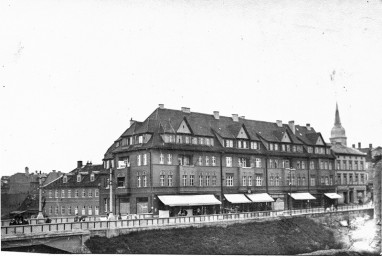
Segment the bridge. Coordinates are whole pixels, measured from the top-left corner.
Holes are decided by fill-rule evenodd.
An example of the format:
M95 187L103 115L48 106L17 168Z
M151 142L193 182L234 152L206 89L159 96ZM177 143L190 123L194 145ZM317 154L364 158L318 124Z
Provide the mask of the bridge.
M110 237L128 233L135 231L158 229L164 229L190 227L192 226L197 227L213 225L225 225L237 222L252 221L261 221L275 219L283 217L305 216L308 217L356 213L363 213L373 211L373 207L369 205L350 205L348 206L341 206L335 211L329 211L323 208L315 208L281 211L246 212L206 215L183 216L160 218L149 215L137 216L127 219L111 221L101 221L94 217L84 222L73 222L74 218L58 218L52 219L54 223L47 223L39 224L34 219L30 225L10 225L6 221L2 222L1 231L1 243L3 250L13 250L17 248L38 245L48 246L60 250L72 253L86 253L88 249L84 245L85 241L91 237L96 235Z

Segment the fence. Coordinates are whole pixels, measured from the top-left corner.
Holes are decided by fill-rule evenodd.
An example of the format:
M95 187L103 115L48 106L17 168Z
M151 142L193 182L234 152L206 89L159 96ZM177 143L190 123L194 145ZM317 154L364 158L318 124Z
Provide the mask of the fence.
M118 228L133 228L159 226L179 225L204 223L213 222L222 222L236 220L246 220L253 219L270 218L285 215L299 215L315 213L324 213L326 209L322 208L312 208L306 209L280 211L247 212L239 213L215 214L211 215L203 215L185 216L161 218L150 218L132 219L109 221L101 221L71 222L23 225L17 226L5 226L1 227L1 233L2 237L12 235L38 233L61 232L73 232L85 230L94 230ZM372 208L369 206L351 205L338 207L337 211L346 211L360 209L367 209ZM66 220L70 220L70 218L60 218Z

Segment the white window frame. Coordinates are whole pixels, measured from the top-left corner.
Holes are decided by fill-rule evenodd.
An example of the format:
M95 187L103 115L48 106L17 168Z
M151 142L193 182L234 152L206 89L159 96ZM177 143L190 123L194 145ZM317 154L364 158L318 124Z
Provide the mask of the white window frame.
M168 186L171 187L173 186L173 175L169 174L171 175L168 175Z
M67 176L65 176L67 175L63 176L63 183L67 183Z
M187 186L187 175L183 175L182 178L182 182L183 186Z
M81 182L81 174L78 174L77 177L77 182Z
M226 174L226 186L233 186L233 175L231 174Z
M160 155L160 164L164 164L164 156L162 152Z
M212 166L216 166L216 157L214 156L212 156Z
M95 176L94 173L91 173L90 177L90 181L93 182L95 180Z
M63 188L61 191L61 198L65 198L65 190Z
M206 177L206 186L210 186L210 177L208 174Z
M248 176L248 186L252 186L252 176Z
M172 154L168 154L167 157L167 164L172 164Z
M247 177L246 176L242 176L242 186L247 186L246 180L247 182Z
M99 189L95 189L95 197L99 197Z
M206 156L205 161L206 166L209 166L209 156Z
M201 175L199 175L199 186L202 187L203 185L203 176Z
M141 155L137 155L137 166L141 166Z
M190 177L190 186L194 186L194 175L191 174Z
M256 178L256 186L262 186L262 177L259 175L257 175Z
M147 154L143 154L143 165L147 165Z
M162 174L160 176L160 186L163 186L161 187L165 186L165 176L166 175Z
M232 157L228 157L227 155L226 160L226 167L232 167Z

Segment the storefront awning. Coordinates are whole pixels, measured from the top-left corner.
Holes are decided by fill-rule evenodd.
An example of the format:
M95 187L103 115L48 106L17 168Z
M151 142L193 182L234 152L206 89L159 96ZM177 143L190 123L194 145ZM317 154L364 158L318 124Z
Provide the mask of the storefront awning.
M231 203L251 203L251 201L243 194L224 194L224 197Z
M220 201L216 199L214 195L159 195L158 197L165 205L172 206L188 206L209 205L217 205L222 203Z
M298 200L315 200L316 198L309 193L293 193L289 194L293 199Z
M342 196L336 193L324 193L324 195L331 199L337 199L342 198Z
M260 193L256 194L246 194L247 197L253 202L274 202L274 200L269 194L265 193Z

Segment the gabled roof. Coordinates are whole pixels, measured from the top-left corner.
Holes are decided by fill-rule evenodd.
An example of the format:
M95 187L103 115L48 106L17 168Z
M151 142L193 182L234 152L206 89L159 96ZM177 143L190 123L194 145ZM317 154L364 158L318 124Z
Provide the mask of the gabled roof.
M288 135L292 143L299 144L315 145L317 138L321 135L312 128L308 130L305 126L295 125L296 130L294 135L288 124L283 124L280 128L276 123L239 118L235 121L230 117L224 116L220 116L217 120L213 114L208 114L161 108L157 108L142 122L135 122L124 132L120 138L140 134L153 134L150 140L142 144L125 146L116 148L114 144L108 149L105 155L105 159L110 159L114 153L137 148L156 147L165 147L170 146L164 143L160 135L163 134L176 134L177 130L183 121L187 123L194 136L213 137L217 137L220 141L223 139L235 139L243 126L250 140L263 141L263 143L272 142L281 142L284 135ZM214 148L221 148L220 143L215 143ZM203 145L193 145L193 147L199 148ZM171 149L176 145L170 145ZM182 144L183 148L188 146Z

